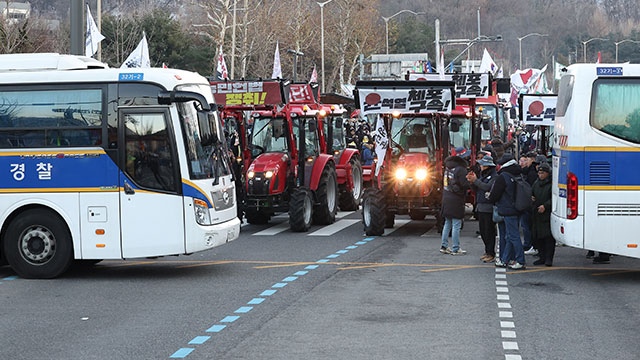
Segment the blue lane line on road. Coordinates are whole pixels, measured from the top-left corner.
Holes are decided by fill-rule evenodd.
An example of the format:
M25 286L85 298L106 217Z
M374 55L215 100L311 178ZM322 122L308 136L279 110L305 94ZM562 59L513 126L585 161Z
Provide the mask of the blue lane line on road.
M15 276L10 276L3 279L4 280L15 280L19 277Z
M240 317L238 316L228 316L226 317L219 322L228 322L230 323L235 321Z
M353 246L348 246L344 249L355 249L359 246L355 246L351 245Z
M338 250L340 251L336 251L336 253L341 254L349 253L348 252L348 250Z
M263 291L260 295L261 296L270 296L276 293L278 291L276 290L267 290Z
M225 327L226 329L226 325L213 325L213 326L206 330L206 332L217 332L215 333L222 331Z
M295 276L291 276L286 278L280 281L284 282L289 282L294 281L299 278Z
M330 261L327 259L322 259L315 262L320 263L326 263Z
M265 299L263 298L255 298L248 302L248 305L257 305L262 303Z
M364 245L368 242L361 241L359 242L354 243L357 245Z
M286 283L277 283L273 285L272 288L282 288L286 286L288 284Z
M198 345L202 344L211 338L210 336L196 336L195 338L191 340L188 344L193 345Z
M329 259L333 258L336 258L340 256L339 254L333 254L326 257L327 258L331 258Z
M190 353L196 349L193 348L181 348L172 355L171 354L170 358L183 358L190 354Z
M371 237L363 239L363 241L368 241L366 242L374 240L376 238L374 237Z
M319 267L319 265L310 265L306 267L303 269L311 270L315 269Z
M293 274L295 276L302 276L307 274L309 272L307 271L299 271Z
M253 309L253 307L249 306L245 306L237 309L234 313L247 313Z

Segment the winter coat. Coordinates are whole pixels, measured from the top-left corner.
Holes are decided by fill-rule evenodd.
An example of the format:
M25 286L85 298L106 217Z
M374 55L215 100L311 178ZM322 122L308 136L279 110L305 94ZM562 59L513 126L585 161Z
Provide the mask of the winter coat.
M476 180L472 185L472 189L476 192L476 208L477 212L486 213L492 213L493 209L493 204L486 198L485 194L489 192L495 181L497 177L497 173L494 167L490 167L481 172L481 177Z
M537 179L532 188L532 194L535 198L532 211L532 238L537 239L542 239L551 237L552 235L550 228L551 200L551 177L550 175L544 180ZM544 213L539 213L537 209L540 205L544 205L545 209Z
M444 189L442 199L442 216L446 218L463 219L465 211L465 197L469 184L466 178L467 171L466 170L467 164L465 160L458 156L450 156L445 160Z
M535 162L530 167L526 167L522 168L522 173L526 180L532 187L534 183L538 178Z
M373 163L374 157L373 155L373 151L366 147L365 147L362 153L363 166L364 165L370 165Z
M497 206L498 214L502 216L518 216L522 213L515 208L515 196L516 186L514 177L521 175L521 170L515 160L512 160L502 166L490 192L489 201Z

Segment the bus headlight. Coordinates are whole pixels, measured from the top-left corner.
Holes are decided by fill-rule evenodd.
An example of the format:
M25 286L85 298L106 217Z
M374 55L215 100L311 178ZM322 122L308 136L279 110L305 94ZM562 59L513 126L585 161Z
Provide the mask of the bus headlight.
M250 171L247 173L247 177L250 179L252 179L255 175L254 171Z
M273 174L273 171L267 171L265 174L265 178L269 179L272 178Z
M396 179L400 180L404 180L407 176L407 171L403 168L398 168L395 173L395 175Z
M421 168L416 171L415 176L417 180L425 180L427 176L427 169L423 168Z
M196 222L200 225L211 225L211 221L210 217L209 208L205 202L201 200L197 199L193 199Z

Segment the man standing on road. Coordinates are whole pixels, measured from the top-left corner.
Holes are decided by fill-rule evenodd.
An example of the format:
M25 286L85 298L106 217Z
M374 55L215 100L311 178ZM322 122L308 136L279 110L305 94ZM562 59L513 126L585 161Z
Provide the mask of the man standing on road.
M470 151L466 151L461 154L449 157L445 160L444 189L442 197L442 216L445 220L442 235L442 243L440 252L444 254L459 255L463 255L467 253L460 248L459 239L461 226L465 211L465 198L466 192L469 187L466 177L467 171L466 172L467 162L461 157ZM452 235L453 248L449 250L449 235L450 231Z
M516 183L514 177L519 176L521 171L515 159L509 155L505 155L500 162L501 166L498 176L489 195L489 201L497 205L498 214L504 217L506 236L505 247L500 249L500 258L495 261L497 267L506 267L512 259L516 261L508 267L516 270L525 268L525 259L519 231L519 216L522 214L515 208L515 201Z
M522 229L523 237L523 246L526 255L538 255L538 250L532 245L531 225L532 221L531 219L532 215L531 210L525 210L520 217L520 225ZM535 159L536 155L535 152L530 152L526 154L523 154L520 159L520 164L523 176L527 182L531 185L536 181L538 177L536 168Z
M489 202L485 194L489 192L497 176L493 159L490 155L486 155L476 163L481 167L481 178L479 178L472 172L466 176L476 194L476 214L479 224L480 233L485 246L485 252L481 259L484 262L493 262L495 258L495 248L496 226L493 220L493 204Z
M533 211L532 214L532 236L534 240L534 247L539 250L540 258L533 263L535 265L541 265L552 266L553 258L555 251L555 241L551 233L550 218L551 210L551 167L544 162L539 168L538 174L539 178L534 184L532 188Z

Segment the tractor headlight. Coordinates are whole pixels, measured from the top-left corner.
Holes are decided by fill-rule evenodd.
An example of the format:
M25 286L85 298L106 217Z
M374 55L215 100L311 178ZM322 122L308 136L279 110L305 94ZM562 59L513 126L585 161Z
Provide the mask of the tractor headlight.
M272 178L273 174L273 171L267 171L265 174L265 178L269 179Z
M400 180L404 180L407 176L407 171L403 168L398 168L395 173L395 175L396 179Z
M416 171L415 176L417 180L425 180L427 176L427 169L423 168L421 168Z
M247 177L250 179L251 179L255 176L255 172L254 171L250 171L247 173Z
M206 202L198 199L193 199L195 215L196 220L199 225L211 225L211 221L210 217L209 208Z

